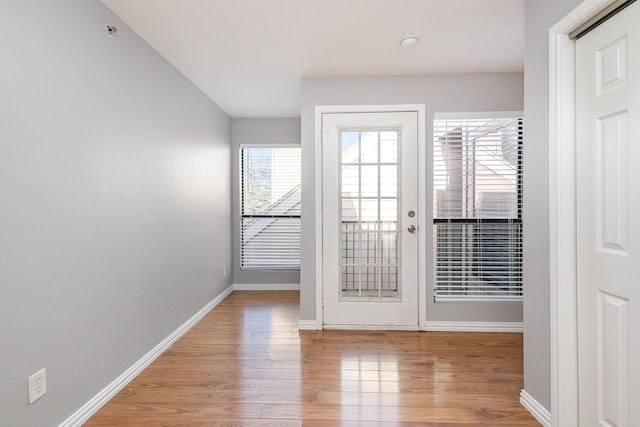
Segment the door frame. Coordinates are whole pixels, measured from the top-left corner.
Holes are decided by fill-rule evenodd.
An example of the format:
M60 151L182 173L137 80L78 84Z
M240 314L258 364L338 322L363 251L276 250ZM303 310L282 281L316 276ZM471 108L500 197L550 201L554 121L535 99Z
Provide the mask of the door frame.
M577 233L575 224L576 212L576 89L576 42L569 38L569 33L617 0L585 0L549 30L549 167L550 273L550 292L551 404L551 426L579 426L578 375L577 271Z
M426 210L426 191L430 184L427 180L425 167L426 163L426 110L424 104L395 104L391 105L324 105L315 107L315 217L315 248L316 252L315 269L316 301L316 330L324 329L323 299L323 208L322 204L323 196L322 125L322 114L333 113L373 113L396 112L416 112L418 117L417 129L418 159L418 230L423 229L418 234L418 313L419 329L424 330L426 323L426 293L427 289L426 272Z

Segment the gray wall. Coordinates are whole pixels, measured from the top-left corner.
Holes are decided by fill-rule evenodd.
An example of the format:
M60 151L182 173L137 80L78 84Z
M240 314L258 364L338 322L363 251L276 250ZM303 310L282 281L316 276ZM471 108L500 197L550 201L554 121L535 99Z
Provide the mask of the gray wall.
M433 116L435 112L456 112L513 110L518 111L523 109L523 75L519 73L427 76L421 77L359 78L306 78L302 80L302 106L301 117L303 157L302 233L301 297L300 316L302 320L316 320L315 241L315 160L314 156L315 134L315 107L319 105L370 105L393 104L426 104L426 142L431 141ZM434 304L432 296L428 293L427 320L494 321L522 322L522 303L486 303L480 304L458 303L446 303ZM431 245L427 242L428 290L432 290ZM427 210L431 205L431 189L426 194ZM427 149L427 165L431 165L431 150ZM429 237L432 227L426 227Z
M300 118L285 118L263 119L240 118L232 120L232 134L233 148L232 152L233 214L233 266L233 284L300 284L300 272L273 272L241 271L240 266L240 244L241 240L240 229L240 167L239 152L241 144L291 144L300 145Z
M58 425L226 288L230 281L221 277L221 265L231 266L230 119L97 0L2 0L0 8L0 264L0 424L13 427ZM47 367L48 393L33 405L27 405L27 377L43 367ZM106 22L120 27L117 36L109 39L102 28Z
M549 140L549 68L548 29L580 4L581 0L527 0L525 11L525 116L524 179L525 187L524 210L524 312L525 390L543 406L550 409L550 308L549 289L550 282L549 259L549 194L548 190Z

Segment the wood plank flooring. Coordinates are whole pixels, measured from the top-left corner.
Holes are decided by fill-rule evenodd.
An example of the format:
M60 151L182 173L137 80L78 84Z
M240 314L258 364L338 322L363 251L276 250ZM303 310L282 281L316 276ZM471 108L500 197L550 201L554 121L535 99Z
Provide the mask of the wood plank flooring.
M518 402L522 381L522 334L320 331L298 331L298 292L234 292L117 395L84 425L89 426L172 426L344 427L367 426L375 427L418 426L445 427L483 426L540 426Z

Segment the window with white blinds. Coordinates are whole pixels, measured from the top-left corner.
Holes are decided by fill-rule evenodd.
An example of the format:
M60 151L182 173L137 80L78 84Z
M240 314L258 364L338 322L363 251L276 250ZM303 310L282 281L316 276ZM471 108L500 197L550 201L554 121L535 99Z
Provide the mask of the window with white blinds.
M434 119L433 208L433 232L435 285L434 296L436 302L451 301L498 301L522 299L522 165L523 121L521 113L456 114L436 114Z
M241 270L300 270L300 220L301 198L301 147L271 146L243 146L240 153L241 165Z

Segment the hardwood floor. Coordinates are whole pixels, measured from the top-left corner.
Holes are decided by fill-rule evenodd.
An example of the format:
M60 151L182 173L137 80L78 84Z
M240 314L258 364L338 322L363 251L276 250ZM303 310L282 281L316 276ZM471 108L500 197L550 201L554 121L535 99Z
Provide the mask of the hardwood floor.
M370 426L374 427L409 426L455 427L472 426L540 426L518 401L523 379L522 334L320 331L298 331L298 292L234 292L126 387L84 425L91 426L272 426L338 427Z

